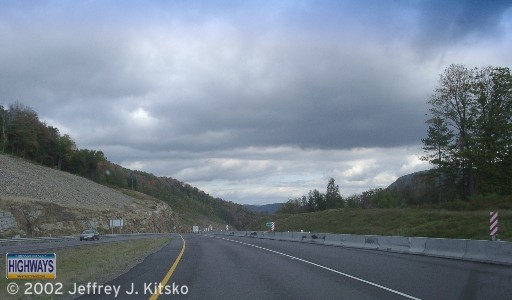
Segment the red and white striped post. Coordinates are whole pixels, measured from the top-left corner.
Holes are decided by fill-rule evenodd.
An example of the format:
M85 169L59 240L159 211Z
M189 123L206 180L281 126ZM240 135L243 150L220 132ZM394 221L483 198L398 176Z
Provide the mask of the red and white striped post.
M496 211L491 211L490 214L490 234L493 241L497 240L496 239L496 235L498 234L498 212Z

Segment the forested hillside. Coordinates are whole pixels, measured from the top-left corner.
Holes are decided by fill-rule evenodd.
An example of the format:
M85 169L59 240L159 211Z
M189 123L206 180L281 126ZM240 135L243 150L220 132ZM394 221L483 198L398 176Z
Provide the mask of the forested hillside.
M138 191L162 200L169 204L173 210L177 211L187 223L199 223L205 226L211 221L228 224L240 229L244 228L254 219L254 213L247 210L241 205L213 197L190 185L175 179L166 177L158 177L152 174L134 170L130 170L110 162L101 150L79 149L71 137L66 134L62 135L58 128L49 125L39 120L38 114L31 108L17 102L6 107L0 105L0 123L1 127L0 140L0 152L23 158L39 164L81 176L107 186Z

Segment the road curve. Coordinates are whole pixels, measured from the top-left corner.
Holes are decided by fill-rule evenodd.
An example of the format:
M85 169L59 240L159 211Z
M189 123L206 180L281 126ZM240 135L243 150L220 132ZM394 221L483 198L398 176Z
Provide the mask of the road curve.
M148 299L174 263L175 268L158 299L180 298L195 299L510 299L512 292L512 268L506 266L368 250L241 237L231 237L187 234L183 236L186 244L176 235L168 245L125 274L106 284L122 286L123 298ZM87 299L107 299L104 294L83 297ZM134 289L138 294L126 295Z

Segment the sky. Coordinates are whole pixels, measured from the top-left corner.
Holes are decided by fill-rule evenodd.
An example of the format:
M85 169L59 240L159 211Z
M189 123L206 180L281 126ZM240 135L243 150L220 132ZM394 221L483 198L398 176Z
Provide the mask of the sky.
M439 75L451 64L463 64L470 68L489 66L512 67L512 1L399 1L192 1L107 1L103 0L63 1L0 1L0 104L6 106L17 101L35 110L41 119L72 137L79 149L102 150L109 160L128 168L171 177L193 185L215 197L243 204L263 204L281 202L304 195L315 188L324 193L329 179L334 178L342 195L347 196L374 188L385 188L400 176L431 168L429 164L419 159L423 154L421 138L426 137L427 103L438 83Z

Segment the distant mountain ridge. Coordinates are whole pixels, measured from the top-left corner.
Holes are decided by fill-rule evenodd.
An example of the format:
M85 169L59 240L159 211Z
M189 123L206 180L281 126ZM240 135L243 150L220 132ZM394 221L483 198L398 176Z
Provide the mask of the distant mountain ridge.
M434 172L431 170L422 171L416 172L399 177L396 181L389 185L386 189L387 190L394 193L399 197L404 200L406 204L410 204L435 203L439 202L439 183L436 183L437 177L434 177Z
M285 204L283 203L272 203L274 204L256 205L252 205L244 204L243 207L253 212L260 213L274 214L275 213Z
M404 175L395 180L396 181L392 183L385 189L391 190L402 191L408 187L412 185L422 184L423 182L422 178L429 174L430 170L425 170L427 171L423 171L415 172L410 174Z

